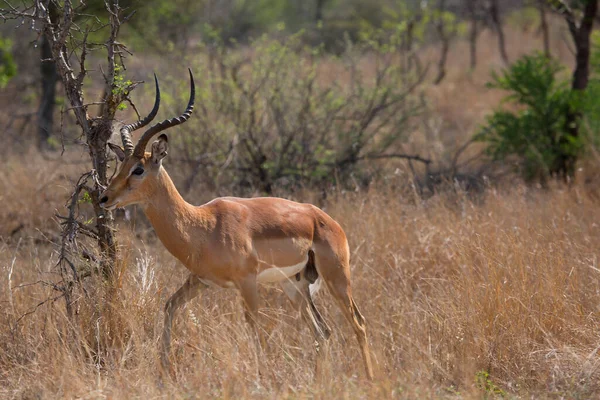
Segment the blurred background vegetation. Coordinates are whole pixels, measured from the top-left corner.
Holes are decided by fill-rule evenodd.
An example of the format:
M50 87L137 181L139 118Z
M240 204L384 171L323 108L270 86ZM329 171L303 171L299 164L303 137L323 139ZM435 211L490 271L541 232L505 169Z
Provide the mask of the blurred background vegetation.
M175 163L186 191L199 184L213 193L258 194L286 193L303 188L363 187L402 171L421 193L432 193L442 182L458 182L470 188L481 186L486 178L516 173L531 182L546 184L551 177L573 179L578 158L595 150L598 128L596 70L600 37L592 35L591 84L575 88L579 44L574 39L591 34L574 35L569 20L578 28L585 17L587 1L515 0L439 0L435 1L347 0L284 1L278 0L139 1L125 0L117 3L126 20L119 33L119 45L128 50L120 56L122 82L146 81L155 71L164 83L163 109L174 113L185 100L185 66L191 66L200 79L200 108L194 119L173 136L177 148L169 162ZM82 143L65 98L47 40L22 18L6 19L7 7L0 30L0 76L3 132L23 150L36 145L44 154L72 149ZM90 115L102 109L102 46L109 32L109 14L102 0L82 2L74 21L81 29L68 42L75 60L80 53L85 29L89 51L84 89ZM481 95L495 88L509 93L504 102L488 105L487 117L467 122L471 126L456 134L452 121L437 113L430 95L447 80L451 68L453 83L479 85ZM146 84L131 95L143 115L153 96ZM119 104L118 120L128 121L136 117L127 103ZM442 132L443 150L431 136L434 119L436 135ZM48 2L60 21L62 2ZM482 50L494 57L481 58Z

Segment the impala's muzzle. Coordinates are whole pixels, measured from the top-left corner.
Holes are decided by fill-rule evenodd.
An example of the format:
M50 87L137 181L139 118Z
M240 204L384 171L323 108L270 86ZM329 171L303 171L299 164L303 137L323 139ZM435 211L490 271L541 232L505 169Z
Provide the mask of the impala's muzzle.
M116 201L111 203L109 200L109 196L105 193L107 192L103 192L101 195L99 203L100 207L101 207L109 211L115 209L117 205Z

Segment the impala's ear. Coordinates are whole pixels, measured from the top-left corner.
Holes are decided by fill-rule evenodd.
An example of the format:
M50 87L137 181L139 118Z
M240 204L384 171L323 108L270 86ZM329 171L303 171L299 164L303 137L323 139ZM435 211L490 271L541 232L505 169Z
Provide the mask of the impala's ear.
M126 156L124 150L119 146L115 144L109 142L107 143L109 147L116 155L119 161L122 162L125 158Z
M168 153L168 139L165 134L161 134L156 141L153 142L152 147L151 159L155 164L159 164L162 160Z

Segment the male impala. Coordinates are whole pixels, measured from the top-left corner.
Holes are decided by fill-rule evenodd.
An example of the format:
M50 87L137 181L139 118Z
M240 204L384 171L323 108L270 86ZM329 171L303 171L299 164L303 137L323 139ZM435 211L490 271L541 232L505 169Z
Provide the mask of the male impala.
M191 90L189 102L185 111L181 116L155 124L146 131L134 147L130 132L148 125L158 112L160 95L157 79L155 104L150 114L140 121L123 127L120 132L124 148L110 144L122 163L118 173L101 196L101 205L109 210L132 204L140 204L163 244L191 272L185 283L166 303L161 359L164 368L168 368L172 322L176 310L199 294L201 287L210 284L238 289L244 301L246 319L255 329L259 303L257 283L278 282L309 325L318 342L326 340L330 334L330 329L314 305L309 287L319 276L324 281L356 333L361 350L367 375L371 380L373 375L367 339L365 321L352 297L349 264L349 248L344 231L331 217L315 206L272 197L246 199L230 197L217 198L202 206L193 206L182 198L161 163L168 150L167 136L163 134L152 144L150 153L144 151L150 139L163 130L184 123L190 116L194 107L195 89L192 73L190 69Z

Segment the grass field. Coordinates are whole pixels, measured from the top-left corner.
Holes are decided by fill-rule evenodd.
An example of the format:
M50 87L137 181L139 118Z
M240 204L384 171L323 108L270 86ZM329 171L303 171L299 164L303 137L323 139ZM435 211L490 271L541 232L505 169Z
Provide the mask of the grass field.
M365 382L360 356L353 334L324 289L316 301L335 331L330 341L326 376L315 377L311 333L291 312L279 288L265 288L261 319L269 338L263 362L272 373L259 379L256 374L257 356L237 293L223 289L210 289L180 313L175 325L174 348L177 380L158 387L158 341L162 323L162 308L167 297L185 280L186 272L144 228L136 237L124 226L120 233L125 258L117 288L106 295L98 281L88 283L88 296L78 300L76 329L70 329L61 300L35 308L40 301L57 294L43 285L21 286L41 279L51 281L56 256L49 244L26 240L4 243L0 249L1 283L0 380L2 397L30 398L75 397L192 397L204 394L216 397L291 397L452 396L458 394L477 397L493 389L517 395L544 393L567 398L592 396L599 393L598 327L600 323L600 271L597 258L600 236L598 203L579 187L540 191L519 186L507 192L490 190L476 204L462 194L442 195L423 201L392 193L341 194L327 204L326 210L343 225L350 239L355 297L367 319L377 375L373 383ZM16 323L17 318L32 310L36 311Z
M261 324L269 339L263 355L257 355L238 294L228 289L209 289L182 310L175 321L173 351L176 379L159 382L158 349L165 301L183 282L188 273L164 248L143 218L119 222L118 236L123 258L115 288L105 288L100 278L90 277L76 302L76 318L68 320L62 299L51 301L58 293L42 282L58 281L56 244L61 240L54 213L62 213L72 187L67 178L74 178L86 165L48 161L34 151L5 157L0 178L0 368L0 398L269 398L478 398L504 396L511 398L593 398L600 395L600 268L597 257L600 246L600 211L597 194L583 178L570 187L558 185L545 190L524 186L517 180L491 186L476 196L451 189L424 200L411 191L394 191L379 184L368 191L331 193L321 206L343 226L349 239L355 299L366 318L375 366L375 381L366 381L355 336L324 288L315 301L334 331L330 340L323 373L315 377L315 357L311 332L295 314L278 287L262 288ZM452 148L464 142L499 98L498 93L484 91L483 84L489 68L500 65L491 45L481 47L481 59L489 62L474 76L461 71L460 56L453 57L448 79L440 86L428 90L440 128L438 138L413 137L411 146ZM514 47L514 57L538 44L510 33L508 39ZM197 204L212 196L199 190L189 200ZM598 161L588 160L583 166L593 171ZM318 198L307 192L298 200L309 201ZM70 155L69 161L85 160L85 155ZM258 362L268 373L257 376Z

